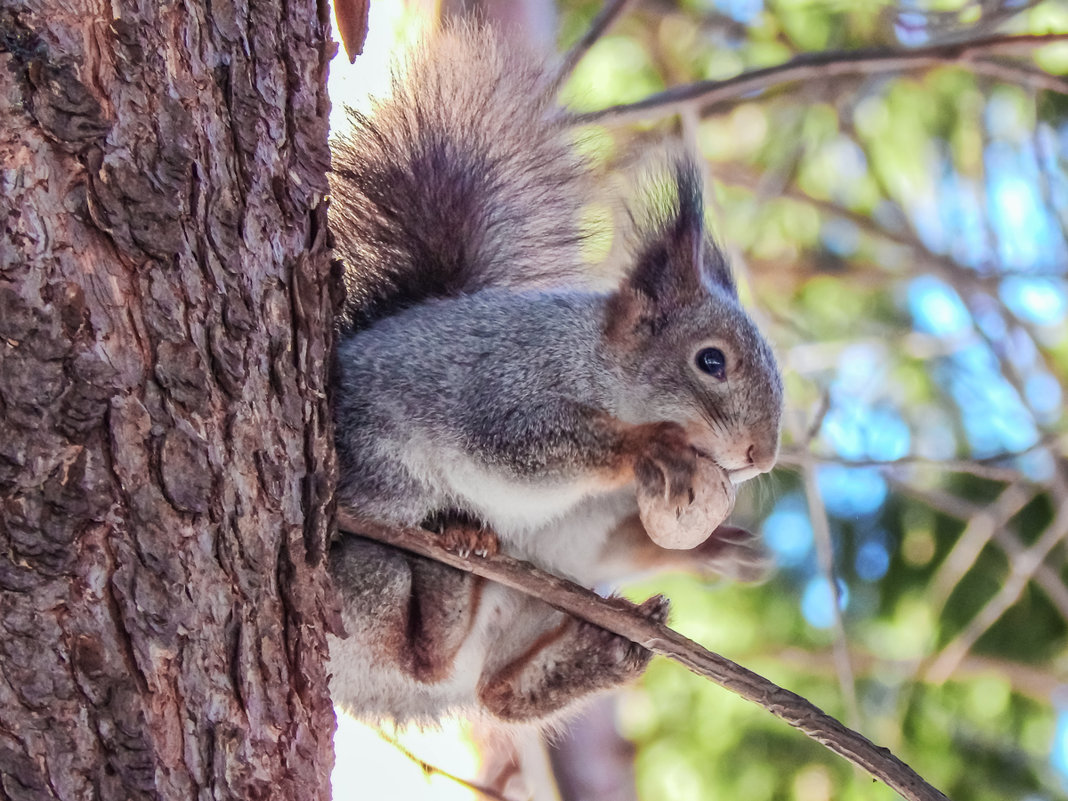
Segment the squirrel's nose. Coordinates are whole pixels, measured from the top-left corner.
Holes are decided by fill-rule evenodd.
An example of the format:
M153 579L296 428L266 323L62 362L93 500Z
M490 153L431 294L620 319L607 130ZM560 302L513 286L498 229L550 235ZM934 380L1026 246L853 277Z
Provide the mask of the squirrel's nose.
M775 447L769 450L760 448L759 450L755 444L751 444L746 453L747 458L749 465L753 466L759 473L765 473L770 471L774 467L777 457L777 442Z

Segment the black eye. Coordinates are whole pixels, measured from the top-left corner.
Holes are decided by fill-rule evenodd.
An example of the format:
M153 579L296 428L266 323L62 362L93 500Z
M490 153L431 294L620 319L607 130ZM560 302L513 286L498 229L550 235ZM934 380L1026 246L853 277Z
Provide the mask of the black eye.
M720 349L713 347L701 349L697 354L695 359L698 369L721 381L726 379L726 357Z

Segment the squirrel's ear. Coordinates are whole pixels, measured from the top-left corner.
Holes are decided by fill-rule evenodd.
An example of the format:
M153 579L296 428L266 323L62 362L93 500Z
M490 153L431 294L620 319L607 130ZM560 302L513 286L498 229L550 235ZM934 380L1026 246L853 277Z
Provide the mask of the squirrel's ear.
M702 264L702 276L709 286L718 286L733 295L737 296L737 290L732 270L726 254L720 248L709 235L705 241L705 246Z
M699 169L689 157L678 158L674 166L674 197L660 211L649 235L639 243L638 257L622 288L643 295L650 309L671 310L706 292L709 286L715 285L734 294L733 278L725 257L705 231L702 185Z

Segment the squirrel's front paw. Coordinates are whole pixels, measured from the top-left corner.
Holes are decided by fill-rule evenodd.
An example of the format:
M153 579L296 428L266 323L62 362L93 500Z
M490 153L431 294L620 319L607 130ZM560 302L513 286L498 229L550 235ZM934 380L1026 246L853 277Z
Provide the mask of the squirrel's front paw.
M681 549L692 548L702 543L730 513L735 501L734 486L726 472L713 460L698 452L690 445L683 429L675 424L663 424L657 427L657 436L650 439L644 453L636 462L635 471L637 482L636 493L641 520L652 541L664 548Z
M666 502L678 505L688 505L694 501L693 485L698 461L697 451L691 445L684 429L675 423L661 423L648 427L634 466L636 480L640 489L651 496L656 495L662 496Z

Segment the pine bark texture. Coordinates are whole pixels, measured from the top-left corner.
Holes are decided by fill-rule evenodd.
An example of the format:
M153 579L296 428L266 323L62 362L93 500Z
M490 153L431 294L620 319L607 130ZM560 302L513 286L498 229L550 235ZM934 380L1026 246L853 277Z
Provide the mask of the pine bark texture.
M326 382L336 296L326 243L328 9L313 0L96 0L0 0L0 799L328 799L334 724L325 675L325 628L334 624L323 563L335 469Z

